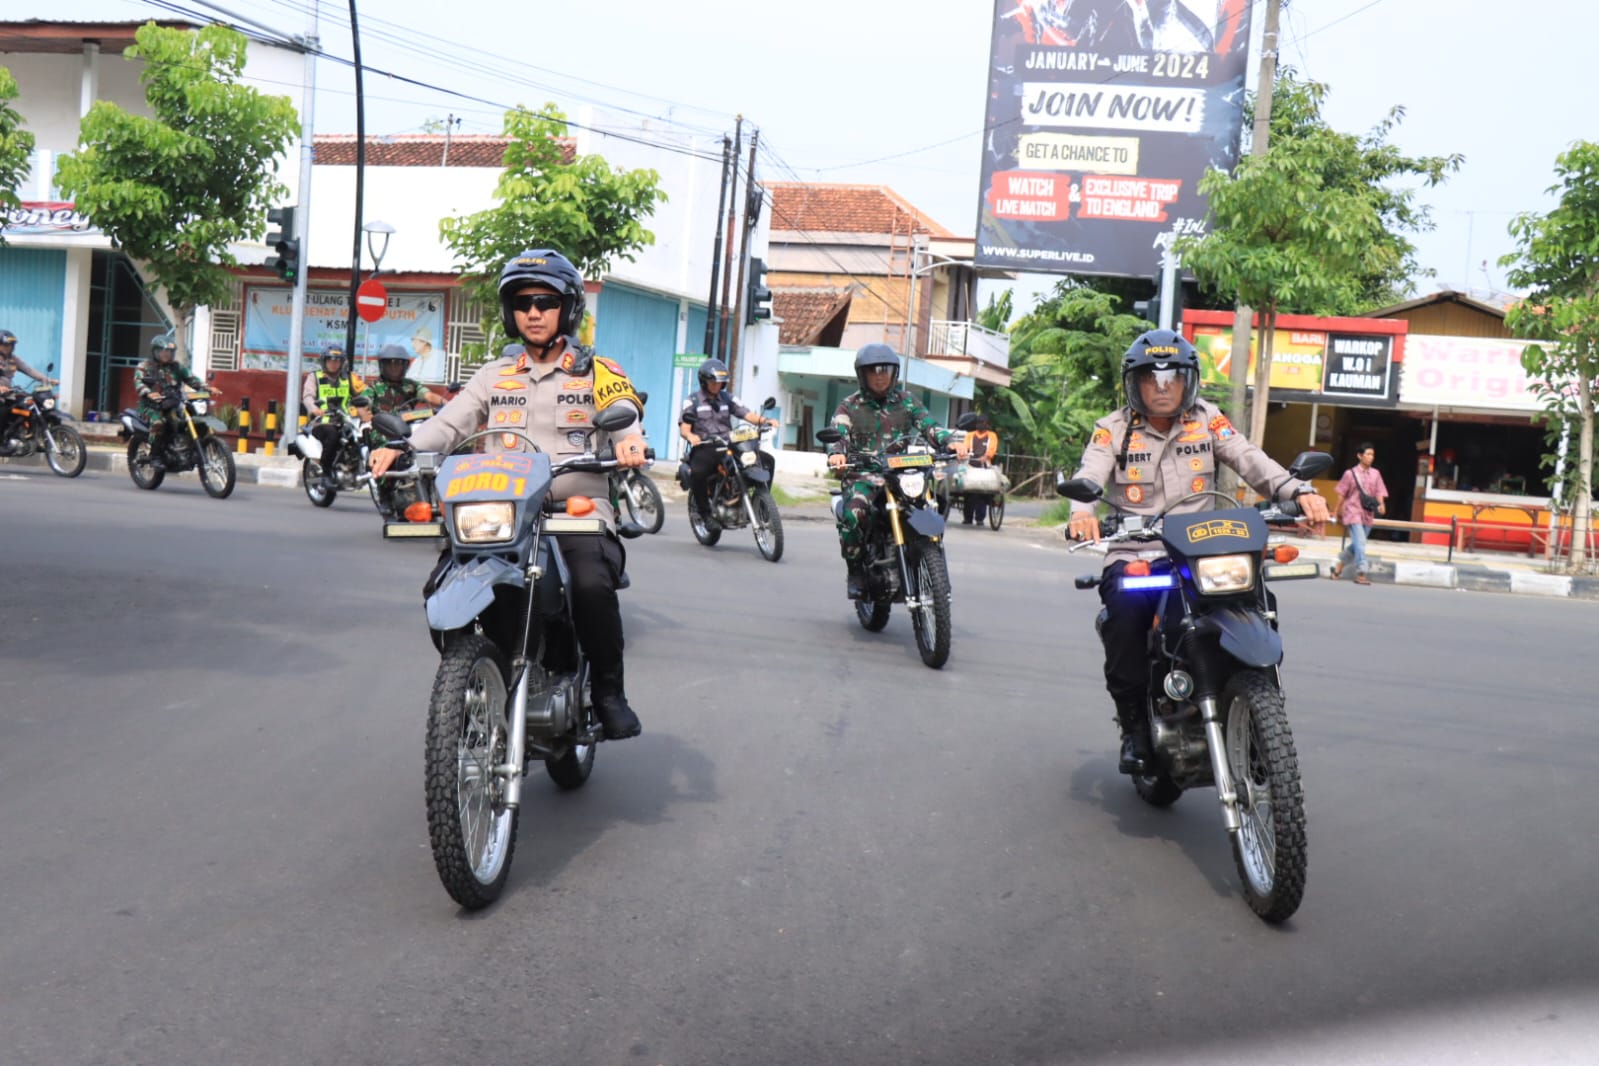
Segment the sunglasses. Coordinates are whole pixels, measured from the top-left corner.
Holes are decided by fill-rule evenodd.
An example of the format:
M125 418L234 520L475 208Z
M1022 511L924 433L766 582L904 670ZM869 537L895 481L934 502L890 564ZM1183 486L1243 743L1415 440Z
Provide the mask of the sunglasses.
M547 312L561 307L563 299L560 295L549 293L519 294L513 298L512 305L516 311L526 313L535 309L540 312Z

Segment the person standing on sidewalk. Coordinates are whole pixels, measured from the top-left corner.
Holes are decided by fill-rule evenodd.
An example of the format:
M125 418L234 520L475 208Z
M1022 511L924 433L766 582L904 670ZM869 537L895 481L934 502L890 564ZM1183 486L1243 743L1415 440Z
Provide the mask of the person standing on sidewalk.
M1355 584L1370 585L1365 548L1375 517L1385 514L1388 491L1381 474L1374 466L1375 450L1371 443L1362 443L1357 454L1357 465L1347 470L1336 486L1338 497L1337 513L1349 536L1349 541L1329 575L1334 580L1341 579L1345 566L1352 560L1355 565Z

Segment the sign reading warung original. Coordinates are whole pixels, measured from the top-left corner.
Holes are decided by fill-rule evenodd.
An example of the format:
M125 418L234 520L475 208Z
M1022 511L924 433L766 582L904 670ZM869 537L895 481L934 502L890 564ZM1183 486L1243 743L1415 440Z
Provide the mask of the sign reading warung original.
M976 258L978 265L1044 272L1146 276L1158 269L1161 249L1174 234L1204 233L1207 210L1196 183L1209 166L1229 170L1237 163L1251 5L1248 0L1171 0L1165 6L1127 0L996 0Z

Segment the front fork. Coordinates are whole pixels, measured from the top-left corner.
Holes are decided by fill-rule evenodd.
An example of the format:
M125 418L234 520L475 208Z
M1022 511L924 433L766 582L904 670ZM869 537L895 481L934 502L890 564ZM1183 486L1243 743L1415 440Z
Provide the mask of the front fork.
M1218 699L1214 694L1201 697L1198 701L1211 758L1214 778L1226 828L1230 834L1236 833L1242 826L1235 783L1231 772Z
M892 492L886 492L885 497L885 505L904 582L906 608L913 609L921 608L920 590L914 581L907 554L906 544L900 507Z

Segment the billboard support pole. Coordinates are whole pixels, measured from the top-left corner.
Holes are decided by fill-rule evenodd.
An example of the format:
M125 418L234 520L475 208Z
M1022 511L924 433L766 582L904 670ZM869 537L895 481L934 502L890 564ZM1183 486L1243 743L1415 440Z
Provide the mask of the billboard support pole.
M1267 152L1278 46L1278 29L1281 0L1268 0L1265 18L1251 149L1251 157L1259 157ZM1232 361L1229 378L1231 415L1234 421L1243 426L1252 425L1250 413L1246 411L1249 356L1253 309L1240 301L1236 308L1232 338ZM1256 396L1256 403L1265 403L1264 397Z
M1160 306L1158 327L1163 330L1180 330L1182 323L1175 320L1176 290L1178 283L1178 257L1167 245L1167 250L1163 253L1160 280Z

